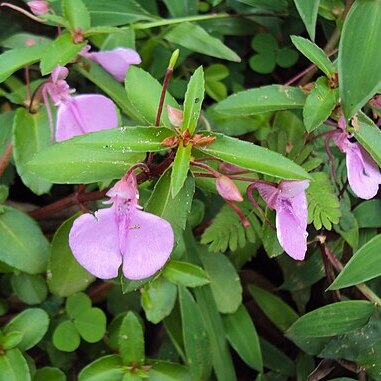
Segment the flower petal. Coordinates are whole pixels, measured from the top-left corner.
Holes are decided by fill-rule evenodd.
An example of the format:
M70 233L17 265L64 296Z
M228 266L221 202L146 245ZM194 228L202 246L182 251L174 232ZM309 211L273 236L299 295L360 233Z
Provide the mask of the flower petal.
M308 180L292 181L284 180L286 181L281 181L278 187L280 191L280 196L283 198L291 198L301 193L306 189L307 189L309 185L309 181Z
M114 216L114 208L108 208L97 211L94 216L88 213L84 214L75 220L69 235L69 244L74 256L81 265L92 274L102 279L108 279L115 278L118 274L118 270L122 262L122 257L120 252L118 230Z
M58 109L57 116L56 139L57 142L69 139L73 137L91 132L118 127L118 117L114 103L105 96L96 94L89 94L87 95L81 95L73 97L67 102L61 105Z
M377 194L379 186L381 182L381 174L377 165L365 149L358 143L353 143L347 152L346 161L349 183L354 193L359 197L363 199L371 199Z
M120 237L120 246L123 257L123 272L125 277L129 279L135 280L147 278L157 272L165 264L169 257L173 248L174 242L174 236L172 228L169 222L153 214L145 212L136 209L130 216L130 222L124 237Z
M277 202L279 191L277 187L275 185L257 182L255 184L255 188L259 190L260 195L266 203L271 209L275 209Z

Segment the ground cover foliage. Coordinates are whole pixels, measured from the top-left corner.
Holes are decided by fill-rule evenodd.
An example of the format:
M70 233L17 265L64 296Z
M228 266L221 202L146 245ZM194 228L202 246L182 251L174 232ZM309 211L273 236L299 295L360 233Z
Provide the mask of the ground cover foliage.
M381 202L377 193L381 178L381 0L58 0L1 3L0 13L0 381L119 381L123 380L186 381L381 380L381 234Z

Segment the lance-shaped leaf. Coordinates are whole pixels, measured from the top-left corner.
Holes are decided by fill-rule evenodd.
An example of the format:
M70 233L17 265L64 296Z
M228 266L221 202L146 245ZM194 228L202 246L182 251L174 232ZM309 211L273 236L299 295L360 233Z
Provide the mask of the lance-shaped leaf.
M230 96L226 99L217 104L214 110L221 113L240 116L245 115L254 115L271 111L302 108L305 103L306 97L303 91L297 87L293 87L277 85L271 85L242 91Z
M196 128L200 113L204 96L205 89L204 74L202 66L200 66L194 73L189 81L185 97L183 110L184 112L182 128L182 132L188 130L191 136Z
M340 41L338 61L340 91L345 115L348 119L354 115L381 87L381 70L377 63L381 62L381 51L380 47L381 35L381 1L356 1L351 8L345 20Z
M320 0L294 0L296 7L310 37L312 41L315 39L315 33L316 23L318 12Z
M291 39L296 48L304 55L323 72L330 79L335 72L335 68L334 65L321 48L312 42L302 37L298 36L291 36Z
M206 147L196 147L206 153L229 163L234 164L243 168L265 174L284 179L311 179L309 175L304 169L287 158L278 153L254 144L223 135L223 134L204 132L205 135L216 137L216 141Z
M187 287L197 287L205 285L209 283L210 279L207 273L202 268L191 263L172 260L165 266L162 275L171 282L180 285Z
M90 28L90 16L88 11L85 5L82 0L63 0L61 4L62 4L62 8L64 16L69 22L72 30L81 29L83 32Z
M174 161L173 166L171 177L171 191L173 199L177 195L183 186L187 176L190 164L192 147L192 144L188 144L188 145L184 147L182 142L180 142Z

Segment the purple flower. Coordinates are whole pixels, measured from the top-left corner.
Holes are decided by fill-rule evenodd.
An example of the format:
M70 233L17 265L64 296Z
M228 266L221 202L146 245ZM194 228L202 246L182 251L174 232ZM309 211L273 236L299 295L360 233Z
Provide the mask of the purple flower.
M125 79L127 70L131 64L141 64L141 59L139 55L135 50L127 48L116 48L112 50L108 51L94 52L89 52L90 46L87 46L82 50L81 55L97 63L103 67L103 69L110 73L117 81L123 82Z
M343 124L340 117L339 124L341 129L334 133L333 137L333 141L342 152L346 154L346 162L349 185L355 194L362 199L371 199L377 194L379 186L381 183L381 174L379 168L376 163L369 154L359 143L349 141L350 136L342 127Z
M48 94L53 103L58 106L56 132L56 141L61 141L69 139L73 137L91 132L118 127L118 115L114 103L108 98L102 95L96 94L91 94L72 96L71 95L75 90L70 88L65 79L69 73L67 68L58 66L53 70L50 80L44 84L42 92L47 109L51 126L53 126L52 118L47 97Z
M121 264L124 276L129 279L136 280L147 278L157 272L167 261L173 248L174 242L174 236L172 228L169 222L155 215L140 210L138 203L139 194L135 175L130 173L115 184L107 194L111 199L112 207L105 209L99 209L94 215L87 213L75 220L69 235L69 244L76 259L84 268L97 277L103 279L115 278L118 274L118 270Z
M306 179L302 181L281 181L278 186L268 183L256 182L251 186L258 189L259 193L270 209L275 209L276 213L276 222L277 236L280 244L288 255L297 260L303 260L307 249L307 245L306 241L308 234L306 230L308 219L308 208L305 190L310 184Z

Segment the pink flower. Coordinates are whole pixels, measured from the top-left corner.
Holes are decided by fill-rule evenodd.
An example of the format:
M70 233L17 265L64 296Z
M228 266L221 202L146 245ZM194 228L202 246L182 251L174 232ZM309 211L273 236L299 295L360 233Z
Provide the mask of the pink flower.
M167 105L167 112L169 120L172 126L177 127L181 127L183 122L183 111L180 110L173 107L169 105Z
M36 15L42 15L47 13L50 11L49 4L47 1L39 0L35 0L33 1L28 1L27 4L32 12Z
M89 52L90 46L87 46L82 50L81 55L99 64L108 72L118 81L122 82L125 80L126 74L128 69L131 64L141 64L141 59L139 55L135 50L127 48L116 48L112 50L108 51L94 52Z
M130 173L115 184L107 194L111 199L112 207L105 209L100 209L93 215L89 213L84 214L75 220L69 235L69 244L76 259L84 268L94 275L102 279L108 279L115 278L118 274L118 270L121 265L124 276L129 279L135 280L147 278L157 272L167 261L173 248L174 242L174 236L172 228L169 222L155 215L140 210L138 203L139 196L136 178L134 174Z
M288 255L297 260L303 260L307 249L307 245L306 241L308 234L306 230L308 219L308 208L305 190L310 184L306 179L302 181L282 181L277 185L268 183L256 182L250 187L257 188L261 196L270 209L275 209L276 213L276 222L277 236L280 244Z
M379 186L381 183L381 173L379 167L366 150L357 142L352 142L349 140L351 136L346 131L346 123L343 115L338 122L340 129L333 134L333 141L342 152L346 154L346 162L349 185L355 194L362 199L371 199L377 194Z
M56 130L56 141L61 141L69 139L75 136L106 129L110 129L118 127L118 115L114 103L108 98L102 95L96 94L91 94L72 96L71 95L75 90L70 88L65 79L69 73L67 68L58 66L53 71L50 79L43 87L42 92L48 112L51 125L53 125L52 118L47 97L49 95L53 103L58 106Z
M242 202L243 198L239 190L232 180L229 177L222 175L216 179L216 188L219 194L226 200L231 201Z

